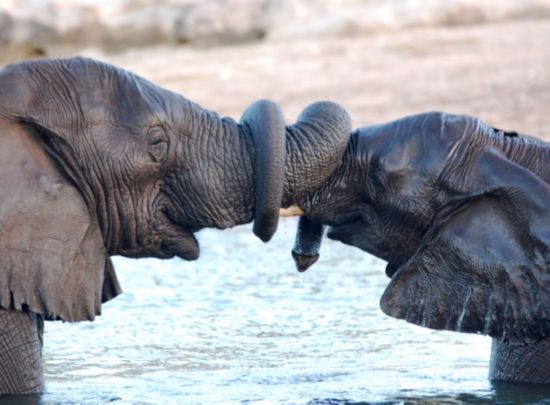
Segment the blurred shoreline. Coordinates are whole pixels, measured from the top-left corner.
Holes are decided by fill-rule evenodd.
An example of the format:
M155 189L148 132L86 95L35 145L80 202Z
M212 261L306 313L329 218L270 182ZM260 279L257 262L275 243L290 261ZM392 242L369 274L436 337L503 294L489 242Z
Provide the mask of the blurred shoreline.
M280 104L290 124L309 103L320 100L331 100L342 104L350 113L356 127L378 123L429 110L437 110L480 117L495 127L526 133L550 141L550 70L550 0L501 1L487 0L428 0L421 2L409 0L370 1L366 0L303 1L293 0L212 0L200 2L192 0L124 0L110 1L75 0L6 0L0 7L0 16L7 11L59 25L59 41L32 34L32 30L19 27L16 31L44 44L26 54L23 48L0 41L0 63L4 64L30 57L60 57L80 55L96 58L132 71L207 108L237 119L248 105L259 98L270 98ZM175 28L176 10L185 10L187 33L196 28L197 38L184 41L152 36L144 41L152 29ZM123 43L124 35L133 35L134 44L104 46L93 42L108 38L97 21L108 21ZM75 43L61 41L72 32ZM17 53L9 53L10 46L15 46ZM81 10L96 10L86 14ZM253 31L262 35L247 35ZM84 36L84 43L77 45Z
M507 21L550 19L550 0L388 0L384 1L366 0L173 0L4 0L0 6L0 47L4 60L46 56L55 57L84 48L95 48L115 53L128 48L159 45L206 47L225 45L238 45L263 41L290 41L308 38L347 38L366 37L421 28L472 26Z
M550 104L550 20L512 21L474 26L423 28L372 37L305 39L281 42L262 42L245 46L223 47L199 50L187 47L155 47L130 50L112 55L95 50L85 54L128 69L207 108L238 119L248 105L259 98L269 98L280 104L288 123L292 123L307 104L321 100L331 100L342 104L349 112L355 127L374 124L425 111L436 110L479 117L496 127L528 134L550 141L550 117L548 111Z

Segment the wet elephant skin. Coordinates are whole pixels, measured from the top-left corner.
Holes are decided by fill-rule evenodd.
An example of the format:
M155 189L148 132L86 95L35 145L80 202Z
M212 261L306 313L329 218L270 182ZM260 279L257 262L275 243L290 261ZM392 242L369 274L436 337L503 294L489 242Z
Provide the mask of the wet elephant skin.
M341 165L319 189L296 202L304 211L308 220L300 224L296 243L302 255L316 256L321 238L312 236L314 225L321 234L321 225L329 225L328 237L360 248L388 262L386 272L391 279L381 299L381 308L388 315L429 328L490 335L495 338L494 369L503 368L503 373L492 372L490 378L529 382L550 382L550 367L531 373L525 373L506 360L519 357L513 346L529 346L528 352L544 353L542 363L550 365L550 352L546 349L550 325L550 145L531 136L495 129L477 118L434 112L406 117L389 123L362 127L353 133Z
M347 112L333 102L319 102L306 107L294 125L286 125L280 108L270 100L259 100L246 109L239 122L202 108L181 96L122 69L90 59L69 59L30 61L7 66L0 71L0 302L0 310L17 311L50 320L78 321L91 320L101 312L101 304L122 292L109 256L198 259L200 249L193 233L207 227L222 229L254 221L254 233L265 242L276 232L279 209L286 201L318 187L338 165L345 150L352 129ZM324 156L318 163L310 163L308 146L312 140ZM306 183L296 180L305 172L315 180ZM1 393L17 393L10 386L0 388ZM19 350L13 343L3 351ZM11 373L0 365L0 373Z

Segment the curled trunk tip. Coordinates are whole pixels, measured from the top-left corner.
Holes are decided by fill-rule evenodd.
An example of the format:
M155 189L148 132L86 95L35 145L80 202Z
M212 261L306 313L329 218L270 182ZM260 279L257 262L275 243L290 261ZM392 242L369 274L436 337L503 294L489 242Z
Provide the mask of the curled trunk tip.
M255 203L253 233L266 243L272 238L277 228L280 208L282 204L286 149L285 144L285 126L283 114L277 104L269 100L260 100L247 107L240 121L250 129L255 149L255 171L254 175L255 195Z
M324 226L319 224L314 223L305 216L301 216L298 222L298 228L294 247L292 251L292 255L298 271L303 273L311 266L319 259L319 252L322 241Z

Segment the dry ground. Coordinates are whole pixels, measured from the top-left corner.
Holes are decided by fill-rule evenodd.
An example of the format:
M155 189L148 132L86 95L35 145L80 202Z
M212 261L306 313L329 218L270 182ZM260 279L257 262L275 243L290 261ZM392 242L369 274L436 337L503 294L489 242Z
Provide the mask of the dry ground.
M204 107L238 118L247 105L259 98L270 98L281 104L290 123L308 103L323 99L334 100L347 108L357 126L381 122L405 115L430 110L438 110L480 116L494 126L526 133L550 140L550 20L531 20L471 26L420 29L366 36L324 39L311 39L289 42L264 42L240 46L208 49L176 48L152 48L131 50L121 54L87 53L136 72L161 85L181 93Z

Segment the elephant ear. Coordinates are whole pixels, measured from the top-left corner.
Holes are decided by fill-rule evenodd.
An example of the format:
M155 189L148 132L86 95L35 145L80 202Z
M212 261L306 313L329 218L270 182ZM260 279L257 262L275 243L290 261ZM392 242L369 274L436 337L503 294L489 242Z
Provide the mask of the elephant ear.
M76 89L71 87L67 83L85 82L81 80L76 80L69 68L70 63L83 65L88 61L79 58L72 61L63 60L28 61L7 66L0 71L0 116L16 121L26 122L44 128L69 143L74 131L74 123L77 119L77 115L82 113L80 106L74 103L79 98Z
M117 295L120 290L97 223L93 220L81 195L61 173L44 149L43 141L32 126L0 117L0 134L2 141L0 148L0 241L0 308L30 311L43 315L47 319L61 319L67 321L92 320L100 311L101 303Z
M535 341L550 334L550 186L530 171L509 160L498 151L486 148L475 158L470 174L474 181L469 194L458 199L438 214L415 255L397 270L381 299L381 308L388 315L430 328L484 334L517 343Z
M107 64L90 59L78 57L68 59L32 60L9 65L0 70L0 116L13 120L29 123L44 129L70 145L75 146L75 139L84 131L86 125L93 125L107 121L115 121L127 122L129 118L135 121L141 116L144 109L158 111L152 97L143 97L143 93L148 93L150 84L146 81L138 79L131 73Z

